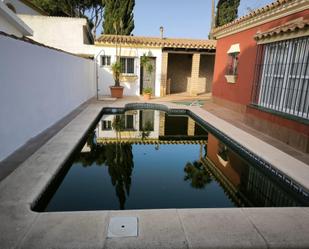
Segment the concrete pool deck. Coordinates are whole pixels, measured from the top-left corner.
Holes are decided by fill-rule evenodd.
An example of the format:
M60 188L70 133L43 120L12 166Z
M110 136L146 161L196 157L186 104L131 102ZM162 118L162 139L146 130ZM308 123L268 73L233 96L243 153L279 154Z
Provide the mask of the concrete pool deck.
M118 101L114 103L92 103L87 107L58 133L33 154L18 168L0 183L0 248L128 248L247 248L309 248L309 208L232 208L210 209L178 209L154 210L100 211L66 212L40 213L31 211L31 206L59 171L70 154L101 111L103 107L122 107L129 102L123 101ZM197 107L186 107L191 111L211 124L239 143L255 153L292 178L309 190L309 167L305 164L204 110ZM123 238L107 238L107 228L110 218L116 216L138 216L138 236ZM184 109L183 106L166 103L162 103L170 108Z

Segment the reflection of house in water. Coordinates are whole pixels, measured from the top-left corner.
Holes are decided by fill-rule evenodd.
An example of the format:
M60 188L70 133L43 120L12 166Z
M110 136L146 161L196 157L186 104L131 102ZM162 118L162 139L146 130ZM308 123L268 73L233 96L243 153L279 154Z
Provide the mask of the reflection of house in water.
M121 139L136 139L141 138L141 132L146 129L149 131L149 138L158 138L159 134L158 135L159 129L159 115L160 117L159 111L151 110L131 110L133 111L128 111L124 114L121 114L121 117L123 124L121 128L120 135ZM100 121L97 126L96 131L97 138L100 139L116 138L117 136L116 131L113 127L113 123L116 115L104 115Z
M234 152L219 141L213 135L209 134L208 138L207 153L205 165L216 177L229 193L232 199L240 204L238 205L255 206L295 206L299 205L298 201L292 195L288 190L284 189L273 179L254 166L250 165L242 159Z
M121 114L122 126L119 137L123 140L139 140L143 138L150 140L162 141L165 140L182 140L195 139L193 140L207 139L207 132L203 129L190 118L187 116L183 116L167 115L166 113L155 110L132 110ZM117 136L117 132L113 126L115 115L104 115L98 124L95 130L98 142L115 139ZM147 137L143 136L144 132L148 132Z

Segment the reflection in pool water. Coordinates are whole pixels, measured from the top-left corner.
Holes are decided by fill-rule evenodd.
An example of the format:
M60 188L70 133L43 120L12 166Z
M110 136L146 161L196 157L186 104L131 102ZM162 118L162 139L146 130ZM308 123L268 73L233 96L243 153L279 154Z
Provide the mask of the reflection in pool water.
M98 123L94 131L89 134L86 142L82 149L74 154L72 161L60 182L54 184L34 209L40 211L108 210L119 209L179 208L233 207L246 206L295 206L306 205L281 184L255 166L249 164L237 154L187 116L170 116L163 112L151 110L134 110L121 115L104 115Z

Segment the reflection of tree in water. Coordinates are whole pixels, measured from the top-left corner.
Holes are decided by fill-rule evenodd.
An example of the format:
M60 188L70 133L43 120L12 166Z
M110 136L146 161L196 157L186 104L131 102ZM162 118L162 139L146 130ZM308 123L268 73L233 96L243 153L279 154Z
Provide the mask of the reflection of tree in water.
M126 195L129 196L131 183L131 177L134 165L133 161L132 146L131 144L120 144L110 144L105 146L106 164L108 167L108 171L110 175L112 183L116 188L116 193L119 200L120 210L125 208Z
M85 167L94 165L100 166L104 165L108 167L108 172L111 178L111 181L116 190L116 194L119 200L120 209L124 209L125 207L126 196L128 196L130 192L131 181L131 177L134 165L133 160L132 148L131 144L123 144L117 143L102 145L94 143L95 139L95 134L94 132L89 135L89 137L87 141L87 145L91 148L90 152L86 153L79 153L76 158L75 162L80 162Z
M185 181L190 181L192 187L199 189L206 188L204 187L212 181L210 174L206 171L206 170L204 166L201 162L197 161L192 162L194 163L188 162L184 168L184 170L186 174L184 178Z

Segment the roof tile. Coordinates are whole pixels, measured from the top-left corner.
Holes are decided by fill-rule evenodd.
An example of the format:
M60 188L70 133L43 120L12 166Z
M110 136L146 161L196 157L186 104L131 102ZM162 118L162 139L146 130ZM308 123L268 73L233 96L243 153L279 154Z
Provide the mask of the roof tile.
M276 8L287 3L294 1L295 0L277 0L267 5L252 11L246 15L243 16L233 21L221 26L217 27L214 29L214 33L215 33L222 30L226 28L242 22L259 15Z
M133 44L147 46L155 46L165 48L184 48L205 49L210 49L212 50L216 48L216 40L208 40L186 39L170 38L148 37L134 36L112 35L101 35L96 41L97 44L105 44L107 45L117 43L131 45Z
M297 30L301 30L309 27L309 19L305 20L303 18L299 18L297 19L284 24L270 29L263 32L259 32L256 34L254 38L257 40L259 40L268 37L274 36L282 33L293 32Z

